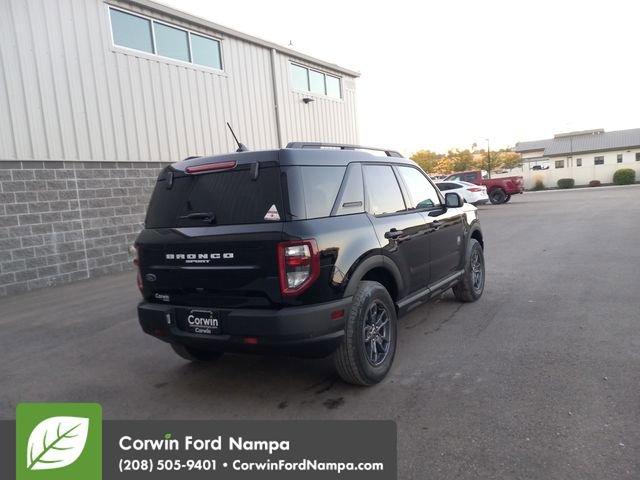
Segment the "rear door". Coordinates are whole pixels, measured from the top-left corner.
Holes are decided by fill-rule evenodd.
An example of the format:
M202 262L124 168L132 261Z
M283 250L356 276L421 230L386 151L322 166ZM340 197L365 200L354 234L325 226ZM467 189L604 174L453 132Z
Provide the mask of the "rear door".
M145 295L149 300L196 306L237 307L268 307L280 301L277 256L277 243L282 240L283 200L280 169L277 165L260 166L257 176L249 163L226 170L190 174L168 167L158 179L148 210L144 229L137 241Z
M396 166L397 170L409 194L410 202L409 208L419 211L424 216L429 246L428 255L429 262L428 281L430 285L435 284L458 270L462 260L464 227L461 209L448 209L444 206L441 197L432 183L418 168L411 166Z
M380 244L386 255L391 257L400 270L405 282L407 295L425 286L428 276L428 246L427 227L424 216L416 211L411 211L406 204L393 167L389 165L373 164L364 164L363 170L366 198L366 207Z

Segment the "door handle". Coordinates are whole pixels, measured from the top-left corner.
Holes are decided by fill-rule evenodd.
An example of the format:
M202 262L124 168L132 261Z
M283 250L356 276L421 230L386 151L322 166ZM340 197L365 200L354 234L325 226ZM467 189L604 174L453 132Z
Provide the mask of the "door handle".
M441 221L436 220L432 222L431 221L430 227L431 225L431 231L435 231L439 230L442 226L443 225Z
M386 239L397 239L405 234L402 230L397 230L396 228L392 228L391 230L386 232L384 235Z

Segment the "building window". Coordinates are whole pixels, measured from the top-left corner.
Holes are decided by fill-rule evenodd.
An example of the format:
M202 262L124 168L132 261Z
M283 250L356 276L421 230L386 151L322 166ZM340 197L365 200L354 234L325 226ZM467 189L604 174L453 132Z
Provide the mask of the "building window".
M156 44L157 54L170 58L186 62L190 61L189 45L187 32L170 26L154 22L154 29Z
M192 61L197 64L220 70L221 68L220 42L216 40L192 33L190 35L191 45Z
M640 152L636 152L635 155L635 159L636 161L640 161Z
M622 163L623 161L623 154L617 154L617 163Z
M555 168L558 169L564 168L564 160L559 160L555 161Z
M114 9L110 9L111 22L113 37L113 42L118 45L138 50L149 53L154 53L151 27L151 23L149 20Z
M203 35L142 16L117 9L109 6L113 41L114 45L198 65L220 70L222 69L220 41Z
M335 98L341 98L341 93L340 78L295 64L291 62L291 76L293 89L308 92L320 95L324 95Z
M576 161L576 165L577 167L581 167L582 165L582 158L577 158Z
M598 156L594 157L594 165L603 165L604 163L604 156Z

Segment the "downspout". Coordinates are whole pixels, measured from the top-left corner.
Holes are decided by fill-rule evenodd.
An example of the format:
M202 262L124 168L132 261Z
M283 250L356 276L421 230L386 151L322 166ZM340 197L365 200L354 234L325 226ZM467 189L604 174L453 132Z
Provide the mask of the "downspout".
M276 51L273 47L271 50L271 70L272 84L274 100L274 108L276 127L277 136L278 148L282 148L282 135L280 118L279 103L279 95L277 82L276 75Z

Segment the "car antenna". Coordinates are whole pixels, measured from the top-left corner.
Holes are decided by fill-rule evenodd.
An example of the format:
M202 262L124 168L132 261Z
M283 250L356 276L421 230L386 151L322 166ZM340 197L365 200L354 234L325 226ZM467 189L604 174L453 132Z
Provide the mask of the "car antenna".
M238 146L238 148L235 152L242 152L250 150L242 143L240 142L239 141L232 128L228 121L227 123L226 121L228 127L231 132L234 139Z

